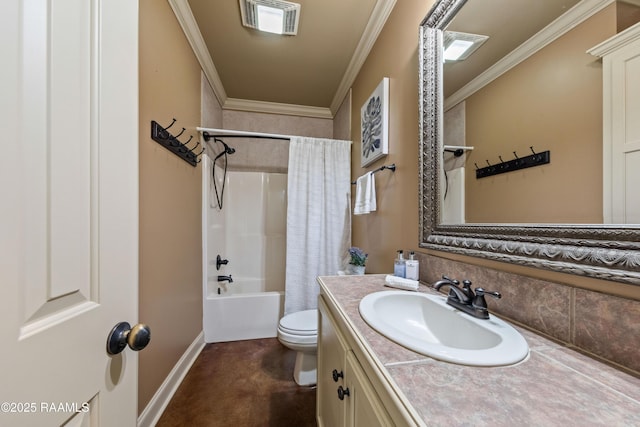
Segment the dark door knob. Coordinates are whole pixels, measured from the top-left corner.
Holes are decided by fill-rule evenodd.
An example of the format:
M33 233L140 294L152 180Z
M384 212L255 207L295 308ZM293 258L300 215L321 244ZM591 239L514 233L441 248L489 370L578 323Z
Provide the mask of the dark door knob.
M150 341L150 328L144 324L137 324L132 328L128 322L120 322L113 328L108 337L107 342L107 353L114 355L122 352L127 345L134 351L138 351L144 349Z

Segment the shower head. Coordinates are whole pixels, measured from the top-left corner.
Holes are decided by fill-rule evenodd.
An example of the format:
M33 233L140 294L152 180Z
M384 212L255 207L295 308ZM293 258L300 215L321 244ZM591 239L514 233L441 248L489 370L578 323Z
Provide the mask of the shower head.
M460 157L464 154L464 150L462 149L444 149L445 152L448 152L453 153L454 157Z
M235 153L236 150L234 148L230 147L223 141L217 138L214 138L214 141L217 142L221 143L224 147L224 150L218 154L214 160L217 159L223 155L227 154L231 154Z

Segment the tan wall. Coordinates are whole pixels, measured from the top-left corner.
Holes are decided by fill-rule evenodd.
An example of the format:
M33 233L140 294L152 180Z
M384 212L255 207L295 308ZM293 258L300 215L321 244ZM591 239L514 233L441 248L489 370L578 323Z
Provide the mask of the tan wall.
M349 90L333 119L333 138L341 140L351 140L351 110L352 106L351 97L351 90Z
M620 1L616 2L617 14L617 31L620 32L637 23L640 22L640 6L629 3Z
M203 72L201 72L201 121L202 127L211 128L222 128L222 119L223 113L219 101L218 101L212 88ZM202 139L200 143L205 143Z
M430 1L403 0L397 2L375 45L352 87L352 115L351 122L353 146L352 151L352 179L385 164L396 163L396 172L386 170L376 173L377 209L375 213L353 217L352 243L368 252L367 272L380 273L393 271L393 258L397 249L416 249L418 242L418 87L418 26L434 2ZM389 126L389 154L365 169L360 167L361 161L360 108L384 76L389 78L390 113Z
M584 22L466 100L466 128L467 144L476 148L467 156L466 193L466 221L470 223L602 223L602 66L599 60L585 51L615 34L616 25L615 8L612 4L602 12ZM474 162L483 167L488 162L497 165L500 156L506 161L514 158L514 150L521 158L531 154L531 145L538 152L550 150L552 159L549 164L479 179L474 174Z
M181 356L202 330L202 297L201 186L200 167L195 168L150 139L150 120L168 125L174 117L178 120L171 130L188 128L180 140L186 141L185 136L191 134L197 139L195 128L200 122L200 97L201 87L200 68L167 1L140 0L140 243L139 320L151 325L152 339L148 347L140 353L138 407L142 411Z

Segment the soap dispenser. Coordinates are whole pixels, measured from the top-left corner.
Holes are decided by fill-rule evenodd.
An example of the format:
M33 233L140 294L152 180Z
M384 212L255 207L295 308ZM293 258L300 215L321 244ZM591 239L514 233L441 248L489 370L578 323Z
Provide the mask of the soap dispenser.
M410 251L409 258L406 262L406 279L419 280L419 261L415 257L415 251Z
M398 250L397 253L397 257L394 262L394 274L395 276L405 278L406 276L406 266L403 254L403 250Z

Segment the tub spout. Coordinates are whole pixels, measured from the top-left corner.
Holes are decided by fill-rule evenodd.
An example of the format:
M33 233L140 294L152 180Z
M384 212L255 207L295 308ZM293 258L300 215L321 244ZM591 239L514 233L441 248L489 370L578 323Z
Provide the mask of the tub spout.
M222 275L218 275L217 277L217 281L220 282L226 281L229 283L233 283L232 276L230 275L226 276Z

